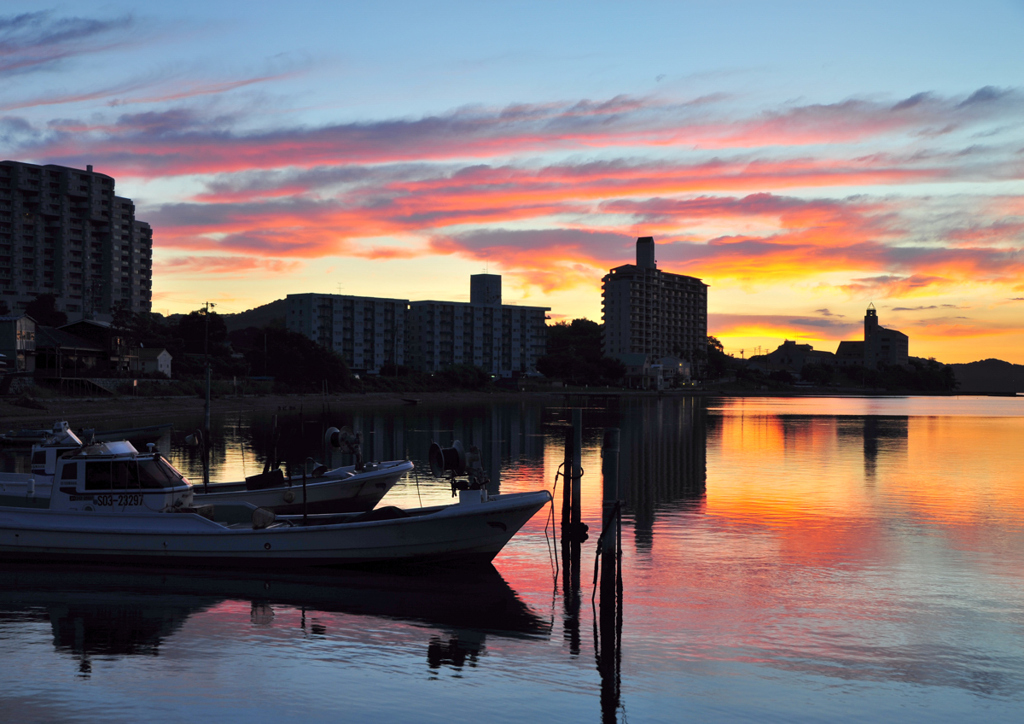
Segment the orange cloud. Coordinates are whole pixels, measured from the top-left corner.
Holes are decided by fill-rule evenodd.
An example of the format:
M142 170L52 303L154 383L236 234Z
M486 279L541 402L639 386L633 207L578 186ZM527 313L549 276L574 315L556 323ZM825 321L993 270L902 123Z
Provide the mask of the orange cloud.
M302 265L298 262L275 259L255 259L251 257L203 256L191 256L189 257L174 257L158 262L154 266L160 273L177 274L198 274L218 276L257 271L279 274L292 273Z

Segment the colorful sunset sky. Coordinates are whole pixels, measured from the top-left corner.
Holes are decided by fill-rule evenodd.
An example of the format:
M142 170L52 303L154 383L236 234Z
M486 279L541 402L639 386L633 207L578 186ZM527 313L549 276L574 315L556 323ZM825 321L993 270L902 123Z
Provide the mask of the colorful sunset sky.
M501 273L506 303L551 307L551 319L601 318L601 278L611 267L633 262L636 236L655 237L658 267L709 283L709 330L736 356L768 351L789 338L833 352L841 339L861 339L864 309L873 302L882 324L908 334L911 355L953 363L993 357L1024 364L1024 19L1021 0L958 2L473 2L285 2L177 0L171 4L69 1L54 5L8 0L0 6L0 157L85 168L109 174L154 230L154 312L189 312L208 300L232 314L302 291L467 302L471 273Z

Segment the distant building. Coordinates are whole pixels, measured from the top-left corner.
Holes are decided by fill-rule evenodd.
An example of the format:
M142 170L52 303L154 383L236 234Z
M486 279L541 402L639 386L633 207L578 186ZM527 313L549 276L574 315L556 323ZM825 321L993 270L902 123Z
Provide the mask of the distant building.
M841 341L835 354L836 362L839 366L864 366L864 341Z
M19 372L32 372L35 368L37 326L35 321L26 314L0 316L0 351L6 364L5 371L10 373Z
M898 331L880 327L874 305L870 304L866 312L864 320L864 344L865 366L872 369L877 368L880 364L891 366L906 366L909 362L909 340L908 336Z
M143 348L138 351L138 357L139 371L144 374L163 374L170 379L172 375L172 355L164 348L155 349Z
M133 201L114 195L114 179L101 173L52 165L44 166L5 160L0 163L0 296L11 310L23 309L40 294L54 294L56 308L72 319L110 315L121 306L133 312L151 311L152 279L152 231L149 225L136 219Z
M353 371L378 374L386 364L405 365L418 371L435 372L453 365L473 365L499 377L510 377L535 370L537 361L546 351L546 307L532 307L501 304L501 275L482 274L471 276L471 302L419 301L323 294L287 295L287 327L339 353Z
M814 350L810 344L799 344L794 341L786 340L776 350L763 356L769 371L784 370L799 373L805 364L831 364L836 360L832 352Z
M105 341L84 338L62 328L38 326L36 338L36 361L35 378L95 377L107 374L110 366L110 355Z
M654 241L652 237L639 237L636 243L636 264L613 268L603 279L603 349L606 356L623 359L623 355L646 354L652 360L673 356L693 362L707 346L707 285L697 278L661 271L656 266Z
M339 354L353 372L376 374L387 364L406 365L406 324L408 300L340 295L307 293L287 295L286 325L289 330L300 333Z
M879 326L876 308L870 303L864 317L864 342L850 341L841 341L836 354L837 362L841 365L852 365L859 364L870 369L876 369L880 366L905 366L909 364L909 338L901 332Z
M409 332L408 353L411 366L423 372L436 372L453 365L472 365L498 377L511 377L534 371L539 358L546 353L546 313L551 308L508 305L501 304L501 275L481 274L472 276L470 302L417 301L409 304Z
M129 373L138 368L137 350L130 347L128 341L119 330L115 329L109 322L90 319L82 319L75 322L71 322L58 328L61 332L66 332L91 342L104 351L103 355L99 363L98 371L100 375L112 373Z

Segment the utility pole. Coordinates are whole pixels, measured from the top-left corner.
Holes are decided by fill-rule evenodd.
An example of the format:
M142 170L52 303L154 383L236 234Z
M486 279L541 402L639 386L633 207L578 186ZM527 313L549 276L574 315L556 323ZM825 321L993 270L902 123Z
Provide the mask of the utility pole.
M204 355L206 379L203 439L203 445L202 449L204 473L204 488L208 485L209 453L211 438L210 429L211 395L211 371L209 359L208 339L209 335L209 319L210 309L216 305L210 302L205 302L204 307Z
M210 423L211 393L211 371L209 359L208 341L209 331L209 320L210 308L217 306L211 302L204 302L204 363L206 380L205 399L205 429L207 436L209 435Z

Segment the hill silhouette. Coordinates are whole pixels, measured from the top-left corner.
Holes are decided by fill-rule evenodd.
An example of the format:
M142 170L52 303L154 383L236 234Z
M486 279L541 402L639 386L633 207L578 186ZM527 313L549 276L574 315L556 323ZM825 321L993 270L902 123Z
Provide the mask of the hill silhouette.
M996 393L1011 394L1024 391L1024 366L990 358L970 363L948 365L953 369L959 384L958 391L966 393Z
M287 310L287 304L286 299L282 299L239 313L221 315L229 333L251 327L262 328L266 326L277 326L284 327Z

